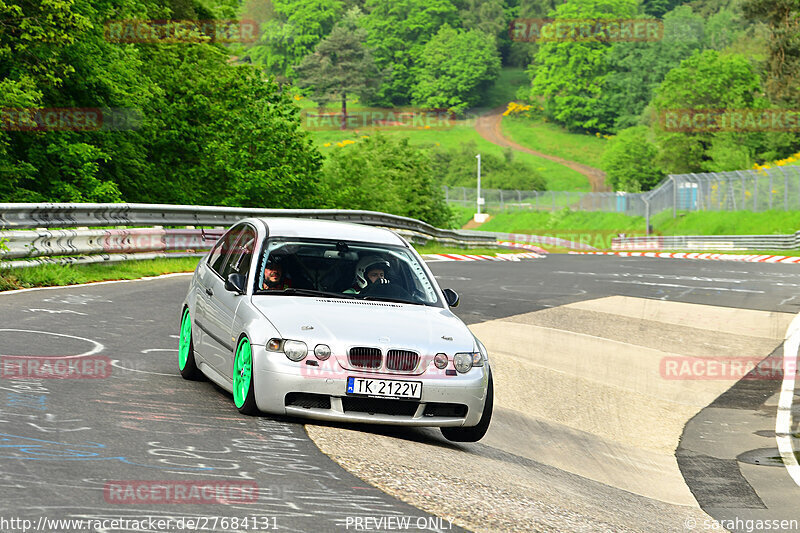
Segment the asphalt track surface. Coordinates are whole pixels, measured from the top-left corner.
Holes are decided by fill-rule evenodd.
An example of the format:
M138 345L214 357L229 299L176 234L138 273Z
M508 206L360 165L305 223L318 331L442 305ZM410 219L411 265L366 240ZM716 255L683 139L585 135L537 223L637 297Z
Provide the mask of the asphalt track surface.
M34 529L41 519L172 519L171 527L104 528L96 531L179 531L176 519L199 518L207 531L237 531L219 518L249 519L250 530L329 531L388 530L387 524L362 520L409 520L410 530L455 531L459 529L393 498L355 478L319 451L307 437L301 419L240 416L229 394L206 382L186 382L177 374L176 352L180 305L190 280L187 275L152 280L0 294L0 355L67 357L93 351L113 364L110 375L101 379L60 380L38 379L0 379L0 531L23 531L19 524L4 523L1 519L30 519ZM545 259L517 262L443 262L430 264L441 285L459 291L462 304L455 310L469 324L605 296L619 295L791 313L800 312L800 271L797 266L660 259L551 255ZM132 505L110 491L110 484L126 486L132 481L233 481L258 486L257 504L156 503L140 498ZM703 487L702 471L686 473L690 487ZM39 531L80 531L50 524ZM786 475L775 467L773 475Z

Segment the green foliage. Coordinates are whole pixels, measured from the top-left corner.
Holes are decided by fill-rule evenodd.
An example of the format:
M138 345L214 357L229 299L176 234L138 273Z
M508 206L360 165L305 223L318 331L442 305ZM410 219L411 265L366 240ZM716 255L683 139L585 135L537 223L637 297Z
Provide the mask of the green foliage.
M647 140L648 130L645 126L638 126L623 130L616 136L611 139L602 157L602 166L606 173L606 183L612 186L615 191L640 192L644 190L649 190L660 182L664 176L654 164L658 151L656 146Z
M612 44L595 40L567 40L560 42L542 42L529 69L532 85L530 96L533 102L543 98L545 111L548 117L572 130L608 131L614 124L614 114L604 94L605 78L609 69L608 58ZM555 22L588 19L594 20L635 18L638 7L636 0L577 0L558 5L555 11Z
M362 15L357 8L347 13L346 17L334 27L330 34L317 45L313 53L305 57L300 65L296 68L298 75L297 86L304 88L311 88L314 99L321 105L337 97L342 99L342 114L346 115L346 95L357 96L364 100L371 95L379 81L378 73L371 52L362 44L366 37L366 31L358 27L358 22Z
M408 104L410 100L409 96L419 74L417 68L423 47L445 23L455 26L457 19L457 8L448 0L367 0L363 25L368 32L367 45L372 49L378 68L382 71L390 71L384 80L378 93L378 103L401 105Z
M114 19L183 18L208 19L217 8L224 11L226 0L209 3L209 7L192 0L126 0L72 0L37 2L19 1L0 4L9 17L0 39L2 84L0 108L111 108L142 117L136 128L117 131L107 127L90 131L9 131L0 135L0 196L5 201L130 201L302 207L315 204L322 158L299 128L297 109L273 82L264 82L258 69L230 64L228 53L220 46L206 43L180 44L118 44L105 39L103 23ZM35 13L33 18L20 17L19 13Z
M543 176L530 166L514 158L512 150L506 149L502 157L489 153L481 152L481 164L482 186L488 188L519 190L546 190L546 182ZM450 150L435 150L431 152L433 164L433 173L442 185L476 187L477 165L476 155L481 151L474 142L462 143L459 148Z
M418 63L419 73L418 80L412 92L413 104L428 108L445 109L459 114L467 108L478 104L490 83L499 75L501 64L494 37L480 30L461 31L444 24L438 32L423 48L420 54Z
M776 103L795 105L800 101L800 87L797 82L800 72L800 0L746 0L743 4L743 12L750 20L766 22L770 30L770 37L768 41L768 50L769 54L767 67L766 88L769 95Z
M714 50L707 50L702 53L698 52L669 72L657 90L652 103L657 143L660 149L658 158L659 166L668 173L677 173L732 170L751 167L767 138L764 133L741 132L703 132L693 133L665 131L658 125L658 117L663 112L677 110L762 109L770 105L760 94L760 80L753 67L745 57L737 54L724 55Z
M438 227L449 227L451 214L444 200L443 190L432 179L430 158L425 152L409 145L407 139L376 135L360 142L333 149L324 167L324 180L329 192L329 201L331 205L345 208L381 211L419 219Z
M668 72L679 65L681 61L703 46L704 24L702 17L693 13L689 6L681 6L665 15L663 20L664 30L663 39L652 42L618 42L613 44L607 60L608 72L603 89L603 97L608 103L609 111L614 118L612 130L618 130L638 124L640 115L651 100L654 89L661 83Z
M331 30L344 11L344 2L337 0L272 0L274 18L261 26L262 34L258 42L248 50L246 57L282 82L294 78L294 66L298 65Z

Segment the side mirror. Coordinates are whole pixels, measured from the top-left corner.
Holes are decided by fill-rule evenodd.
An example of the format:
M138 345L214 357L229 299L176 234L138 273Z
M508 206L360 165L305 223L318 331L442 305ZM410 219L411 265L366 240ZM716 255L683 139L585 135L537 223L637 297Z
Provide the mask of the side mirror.
M241 274L235 273L230 273L225 283L225 288L227 291L234 292L240 294L245 294L245 276Z
M451 289L448 288L443 290L443 293L448 306L453 307L457 307L459 303L459 297L457 293Z

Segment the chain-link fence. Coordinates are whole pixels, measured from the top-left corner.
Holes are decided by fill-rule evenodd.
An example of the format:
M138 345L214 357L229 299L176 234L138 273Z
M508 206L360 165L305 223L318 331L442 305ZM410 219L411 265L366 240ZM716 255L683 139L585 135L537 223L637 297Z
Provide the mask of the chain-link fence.
M653 190L643 193L605 193L558 191L536 191L481 189L484 200L483 210L555 210L567 207L573 210L615 212L647 217L666 210L679 211L698 211L702 210L731 211L800 210L800 166L779 166L779 167L712 173L699 173L671 175ZM472 207L477 205L477 192L475 188L457 187L445 187L445 196L449 203Z

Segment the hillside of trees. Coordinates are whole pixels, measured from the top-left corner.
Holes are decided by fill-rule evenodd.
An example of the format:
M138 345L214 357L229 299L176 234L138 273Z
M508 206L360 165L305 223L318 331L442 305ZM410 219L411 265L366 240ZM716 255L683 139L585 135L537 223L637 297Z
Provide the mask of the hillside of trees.
M466 180L464 167L473 162L469 146L446 153L410 147L403 139L379 137L322 156L302 127L294 96L304 94L319 102L346 106L355 99L369 106L411 106L460 114L480 107L503 66L525 67L530 83L518 91L517 98L537 111L534 119L547 120L579 133L613 135L603 163L616 190L645 190L669 172L713 171L746 168L797 153L800 140L796 132L667 132L659 119L667 109L794 109L800 101L799 1L737 0L572 0L562 3L549 0L84 0L8 0L0 4L4 24L0 33L0 108L6 110L0 135L0 201L125 201L273 207L346 207L385 210L446 226L452 217L441 199L440 185ZM657 18L663 23L663 38L640 43L604 39L529 42L508 31L514 21L546 17L553 20ZM109 20L252 20L259 24L255 39L231 43L201 33L191 42L115 42L107 36ZM118 128L111 121L98 129L27 130L13 126L13 110L90 108L137 117ZM487 170L498 185L518 186L524 173L533 188L543 188L545 181L509 157L487 159Z

